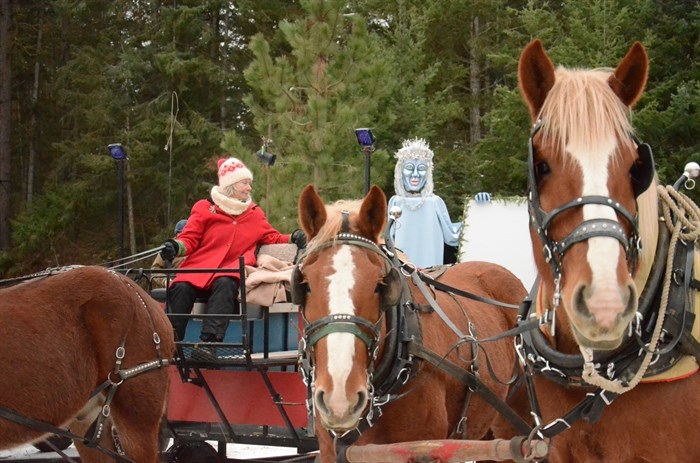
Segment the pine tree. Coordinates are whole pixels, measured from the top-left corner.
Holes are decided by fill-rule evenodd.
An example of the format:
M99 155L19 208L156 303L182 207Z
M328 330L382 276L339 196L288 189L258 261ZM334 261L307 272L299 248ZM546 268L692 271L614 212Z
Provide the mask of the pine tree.
M277 155L276 165L269 170L271 189L257 195L257 200L269 194L267 215L279 229L288 230L298 227L296 217L296 203L299 193L306 184L313 183L330 200L363 196L364 162L352 129L359 127L378 127L383 102L393 87L386 61L382 60L376 38L367 31L365 18L345 10L346 4L343 0L303 0L301 4L306 16L295 21L281 21L279 28L288 50L274 55L268 40L260 34L253 37L249 47L254 59L245 72L246 80L252 91L244 100L253 113L255 130L268 142L268 149ZM373 176L382 171L388 160L388 155L379 151L373 155ZM236 134L229 134L228 143L235 145ZM245 161L254 163L251 154ZM375 128L375 135L382 135Z

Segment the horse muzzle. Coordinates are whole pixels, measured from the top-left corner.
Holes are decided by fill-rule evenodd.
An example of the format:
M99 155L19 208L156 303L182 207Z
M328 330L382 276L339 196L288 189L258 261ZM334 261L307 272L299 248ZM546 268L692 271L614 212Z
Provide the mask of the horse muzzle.
M362 390L357 392L350 400L345 397L345 394L327 394L321 389L317 389L314 393L313 398L317 416L319 417L324 427L330 431L341 433L357 428L363 416L363 413L369 402L369 396L367 391Z
M636 289L633 283L628 283L620 287L612 287L593 289L587 285L581 285L574 291L571 304L572 310L570 315L572 329L577 341L580 346L597 350L610 350L618 348L624 340L629 326L633 319L637 309Z

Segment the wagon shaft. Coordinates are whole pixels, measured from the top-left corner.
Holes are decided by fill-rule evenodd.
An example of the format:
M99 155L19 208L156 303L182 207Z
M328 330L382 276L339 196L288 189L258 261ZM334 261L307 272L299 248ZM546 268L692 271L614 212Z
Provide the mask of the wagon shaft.
M522 437L517 437L510 440L498 439L487 441L453 440L439 440L408 442L380 445L371 444L359 446L351 446L346 450L346 460L351 463L404 463L408 461L419 463L439 462L444 463L455 463L467 461L501 461L512 460L521 461L526 456L535 460L545 458L548 452L548 444L544 441L537 440L528 442Z

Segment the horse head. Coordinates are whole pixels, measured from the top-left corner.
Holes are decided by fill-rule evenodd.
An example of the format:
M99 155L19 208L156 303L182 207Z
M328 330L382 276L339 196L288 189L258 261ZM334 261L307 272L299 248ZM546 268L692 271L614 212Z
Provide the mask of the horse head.
M372 397L372 371L385 329L383 322L385 307L398 299L397 273L377 244L385 224L387 215L386 197L379 187L373 187L362 201L339 201L329 206L325 205L313 186L309 185L303 190L298 203L299 221L310 240L306 251L296 269L292 279L293 298L301 305L305 328L303 341L311 368L313 406L323 426L330 431L341 433L357 427Z
M639 290L633 279L638 268L640 240L638 216L638 197L653 184L654 169L650 150L635 138L630 121L630 109L642 95L647 79L649 59L643 45L635 42L615 70L588 70L556 68L538 39L523 49L518 70L521 94L528 105L533 125L530 141L529 170L531 233L536 264L542 279L543 300L550 301L549 310L562 305L578 346L602 350L616 349L621 344L637 310Z

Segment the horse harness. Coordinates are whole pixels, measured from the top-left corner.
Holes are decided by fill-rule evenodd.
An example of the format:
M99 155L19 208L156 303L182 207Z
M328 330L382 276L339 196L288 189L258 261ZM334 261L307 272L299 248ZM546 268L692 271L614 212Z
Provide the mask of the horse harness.
M127 369L122 369L122 364L126 351L126 336L125 334L115 352L115 364L113 370L107 375L107 379L91 393L89 401L104 392L105 398L100 412L85 436L79 436L68 431L43 421L21 415L8 408L0 406L0 417L29 428L82 442L86 447L95 448L109 456L115 461L121 463L136 463L126 457L117 433L112 427L112 437L116 452L98 445L102 437L106 422L112 412L110 406L119 386L126 380L143 373L169 366L169 360L164 358L161 353L161 339L155 328L151 314L146 310L152 332L152 336L157 356L157 360L146 362ZM33 278L50 276L72 270L75 266L50 269L33 276ZM125 282L134 292L139 299L143 307L147 309L146 303L141 296L130 283ZM55 449L63 459L72 462L72 459L59 450ZM116 272L109 270L112 274L118 277ZM87 434L92 434L88 439Z
M515 428L527 435L532 429L510 407L493 393L479 378L478 365L473 365L472 371L467 371L424 346L422 340L420 311L435 310L444 321L460 338L459 343L471 340L473 349L478 349L474 332L465 335L449 320L435 300L424 281L450 292L492 304L505 305L500 302L446 286L420 272L412 265L402 265L395 253L386 246L380 246L368 239L350 233L340 232L335 239L310 250L310 254L329 247L347 245L360 247L371 250L381 256L384 262L386 287L382 299L382 314L376 324L357 316L344 314L331 315L309 323L304 315L305 295L308 288L303 279L304 260L308 257L309 253L302 256L292 273L291 284L292 301L300 306L305 327L299 348L299 363L303 381L307 388L307 407L310 417L313 412L312 386L314 379L313 348L319 340L330 333L345 332L354 334L364 343L370 354L367 368L370 394L369 404L358 427L338 436L333 433L337 445L345 447L355 442L365 430L373 426L382 413L383 406L402 397L398 391L418 373L420 361L426 361L468 386L468 393L463 406L463 417L466 410L471 392L477 392L512 423ZM408 284L407 275L411 277L429 302L429 306L422 306L413 302ZM377 355L382 321L386 323L383 355L377 363ZM464 422L460 421L455 432L461 431ZM509 331L498 337L514 336ZM344 452L336 452L339 458L344 458Z
M692 355L700 365L700 344L691 334L695 318L691 305L692 292L700 290L700 282L694 276L695 241L672 240L667 226L660 226L655 259L650 275L640 297L636 325L633 331L631 323L628 340L621 348L609 354L597 353L592 360L594 368L603 370L608 379L627 387L640 370L645 354L654 353L654 358L645 371L644 377L655 375L670 369L685 355ZM574 243L596 236L610 236L620 241L627 252L628 264L635 269L641 242L638 235L637 218L627 211L611 198L587 195L544 214L540 208L535 173L533 138L542 124L539 120L530 134L528 160L530 190L529 205L532 224L544 244L543 251L555 277L555 293L552 310L538 316L537 303L540 284L536 281L528 297L524 300L518 315L518 326L523 325L537 318L554 326L561 270L561 260L566 249ZM567 354L558 351L550 345L540 329L524 331L515 342L517 355L526 373L525 377L536 426L541 437L550 438L569 428L573 422L582 419L592 423L598 421L605 407L611 404L621 393L598 386L594 387L583 379L585 366L591 367L591 359L584 359L583 355ZM590 389L585 398L564 416L546 424L541 423L540 412L531 378L531 374L540 374L567 387L575 386ZM577 226L571 234L556 244L547 237L547 227L557 215L563 211L586 204L604 204L611 207L628 221L632 229L631 237L626 237L619 227L602 227L609 221L602 219L587 220ZM634 138L638 148L639 160L630 173L635 197L648 188L653 178L653 155L650 147ZM654 345L649 345L659 317L663 317L660 340ZM662 217L660 221L679 221L678 217ZM665 275L670 284L664 285L662 281ZM673 251L671 258L666 261L671 247Z

